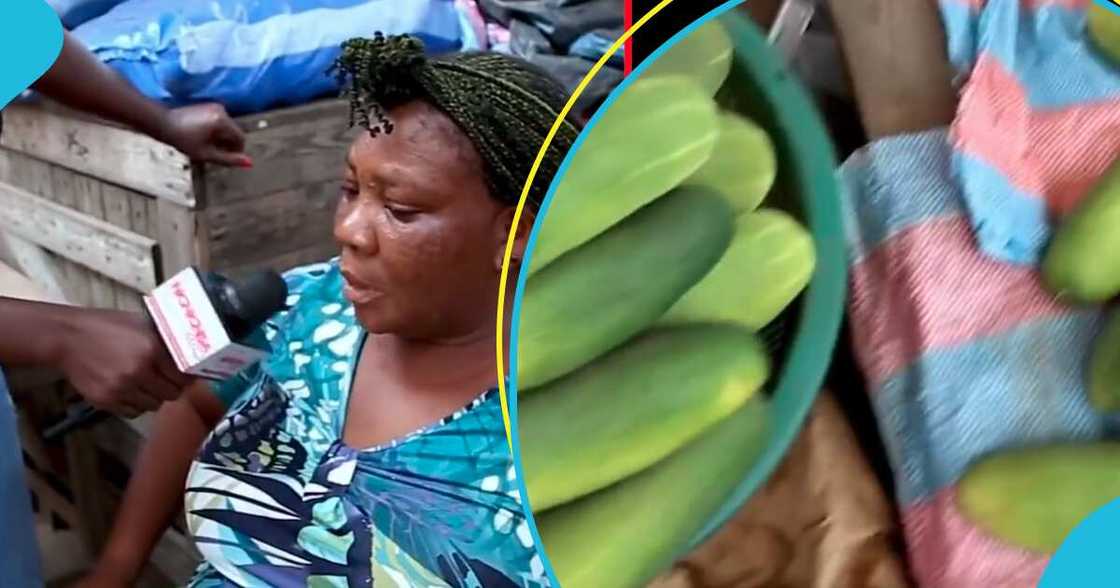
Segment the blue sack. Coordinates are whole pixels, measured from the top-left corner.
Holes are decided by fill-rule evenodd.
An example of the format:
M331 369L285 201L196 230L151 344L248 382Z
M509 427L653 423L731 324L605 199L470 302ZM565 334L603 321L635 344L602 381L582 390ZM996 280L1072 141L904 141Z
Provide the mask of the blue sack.
M124 0L47 0L47 2L58 15L64 27L68 29L72 29L94 18L101 16Z
M232 115L245 114L304 103L339 91L338 82L325 73L339 54L341 43L350 38L371 36L378 31L388 35L408 33L421 37L431 54L472 49L477 41L453 0L286 0L126 0L107 13L75 29L74 34L100 58L124 76L143 93L172 107L211 100L223 103Z

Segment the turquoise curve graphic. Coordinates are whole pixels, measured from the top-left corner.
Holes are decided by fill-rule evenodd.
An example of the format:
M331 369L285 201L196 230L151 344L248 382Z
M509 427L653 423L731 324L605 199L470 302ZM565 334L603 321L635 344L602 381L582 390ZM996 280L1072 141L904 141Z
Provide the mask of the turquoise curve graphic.
M729 0L681 30L650 54L639 66L635 67L609 95L591 118L575 141L556 173L552 183L538 210L537 219L528 239L522 261L522 268L531 267L532 256L540 228L546 218L553 196L572 160L593 128L616 100L660 56L705 23L716 18L740 4L746 0ZM518 335L521 304L528 272L523 272L519 275L512 306L512 316L510 330L509 357L510 384L508 397L510 420L510 435L522 504L534 543L539 552L551 585L555 588L563 588L557 578L547 553L547 547L541 539L531 507L531 498L525 485L521 458L517 412ZM673 0L681 3L688 0Z
M1117 585L1120 580L1120 565L1117 561L1115 550L1117 531L1120 527L1120 498L1096 511L1076 526L1052 557L1039 582L1038 588L1093 588Z
M1120 3L1116 0L1095 0L1095 2L1108 8L1120 17Z
M56 60L61 50L63 41L63 29L57 15L44 0L4 0L4 8L0 9L0 54L19 57L8 57L0 70L0 108L4 107L44 74Z

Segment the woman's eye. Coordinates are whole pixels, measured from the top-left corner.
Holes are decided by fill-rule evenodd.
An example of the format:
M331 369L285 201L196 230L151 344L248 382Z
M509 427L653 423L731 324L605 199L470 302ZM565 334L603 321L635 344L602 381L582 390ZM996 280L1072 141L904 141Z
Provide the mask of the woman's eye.
M341 195L344 199L351 200L358 195L358 190L353 186L343 185L340 190Z
M387 205L385 208L392 217L399 221L406 222L415 218L419 211L415 209L393 205Z

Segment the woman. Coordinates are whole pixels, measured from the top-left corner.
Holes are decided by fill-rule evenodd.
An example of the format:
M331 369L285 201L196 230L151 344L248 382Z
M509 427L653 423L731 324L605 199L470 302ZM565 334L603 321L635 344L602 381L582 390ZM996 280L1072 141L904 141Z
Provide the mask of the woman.
M353 116L371 132L359 134L349 150L334 229L342 254L331 262L289 271L290 306L264 329L274 354L257 369L210 389L195 389L159 414L154 437L141 457L109 544L87 586L130 585L177 509L185 480L187 525L205 560L189 586L197 588L236 586L522 587L548 585L523 514L496 393L495 314L501 264L523 182L566 97L546 74L514 58L489 53L465 53L429 60L413 37L376 38L348 42L336 70L348 84ZM530 208L535 210L579 129L566 122L551 145L532 190ZM524 247L531 220L518 226L515 258Z

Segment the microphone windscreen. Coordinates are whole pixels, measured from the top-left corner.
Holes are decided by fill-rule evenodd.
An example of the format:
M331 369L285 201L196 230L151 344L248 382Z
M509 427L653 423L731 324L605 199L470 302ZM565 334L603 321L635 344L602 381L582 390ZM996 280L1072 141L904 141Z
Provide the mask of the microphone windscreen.
M280 275L272 271L266 271L251 274L235 286L239 318L249 329L254 329L262 324L271 316L284 309L288 295L287 284Z

